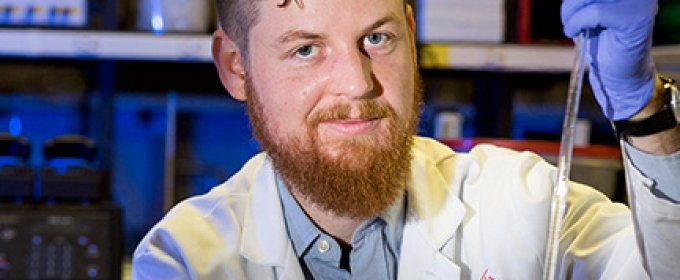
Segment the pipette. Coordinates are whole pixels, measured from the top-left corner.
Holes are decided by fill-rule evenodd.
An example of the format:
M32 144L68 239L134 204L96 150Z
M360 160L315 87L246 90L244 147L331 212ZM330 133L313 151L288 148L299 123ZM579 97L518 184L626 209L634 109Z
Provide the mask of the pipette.
M547 248L544 257L544 261L543 280L549 280L555 279L556 267L559 249L559 238L562 222L566 209L566 199L568 192L568 182L572 158L575 125L578 115L579 106L584 70L584 43L587 33L585 32L577 36L574 51L574 62L570 78L567 99L565 118L563 124L560 148L557 165L558 171L552 194Z

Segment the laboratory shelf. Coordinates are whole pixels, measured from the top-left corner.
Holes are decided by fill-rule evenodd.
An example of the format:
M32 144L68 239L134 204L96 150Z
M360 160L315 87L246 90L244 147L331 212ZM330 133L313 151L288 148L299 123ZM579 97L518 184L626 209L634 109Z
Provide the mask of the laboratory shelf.
M67 58L80 58L136 60L178 61L211 62L211 39L209 35L201 34L166 34L158 35L144 32L61 30L6 28L0 28L0 56ZM442 68L476 70L559 72L569 71L572 64L572 48L568 46L534 45L453 44L425 44L420 46L421 66L425 68Z
M477 70L484 71L521 72L569 72L572 68L574 56L573 46L555 45L486 44L424 44L419 49L420 66L427 69Z
M653 47L652 52L653 57L658 70L663 74L670 75L675 78L680 78L680 45L660 45Z
M212 62L210 36L202 34L166 34L158 35L150 33L136 32L95 31L73 30L23 29L19 28L0 28L0 56L10 57L51 58L82 58L97 59L167 61Z
M559 45L505 44L496 45L490 44L464 44L454 43L452 44L430 44L422 45L419 49L419 55L421 67L429 69L479 70L484 71L519 72L566 73L571 71L574 61L574 46ZM680 78L680 45L660 45L652 47L652 55L658 70L664 74Z
M145 32L68 30L46 29L0 28L0 57L59 58L75 58L181 62L200 62L211 63L211 36L206 34L156 34ZM571 71L574 56L573 46L561 45L515 44L436 43L419 45L419 57L421 67L427 69L443 69L512 72L546 72L565 73ZM660 71L680 72L680 47L673 45L654 47L652 52Z

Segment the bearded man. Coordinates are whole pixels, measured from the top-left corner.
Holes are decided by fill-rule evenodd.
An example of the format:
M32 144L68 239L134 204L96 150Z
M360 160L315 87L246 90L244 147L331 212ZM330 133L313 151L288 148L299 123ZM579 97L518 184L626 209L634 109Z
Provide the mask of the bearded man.
M414 136L422 93L416 60L415 24L411 7L402 0L216 0L221 26L213 35L213 55L222 83L234 98L245 101L255 137L264 151L251 159L237 174L208 193L179 203L146 235L134 253L132 279L540 279L544 268L543 255L546 250L549 209L555 168L537 156L482 144L466 154L455 152L434 140ZM680 130L676 123L641 134L630 127L655 120L673 86L669 80L658 78L650 54L652 24L658 3L648 0L567 0L562 4L566 35L573 37L583 30L592 30L588 39L591 82L607 116L621 128L622 147L632 160L625 160L635 210L610 201L604 195L587 186L571 183L559 250L558 277L582 279L636 279L679 276L680 242L680 186L677 171L680 165Z

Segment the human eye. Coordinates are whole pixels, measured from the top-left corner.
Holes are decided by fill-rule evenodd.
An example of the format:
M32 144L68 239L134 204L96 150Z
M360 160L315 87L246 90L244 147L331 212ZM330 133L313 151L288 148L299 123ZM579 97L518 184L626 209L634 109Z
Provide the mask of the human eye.
M305 59L310 58L318 54L319 52L318 47L313 45L305 45L295 49L294 54L296 57Z
M383 33L371 33L367 35L364 38L363 42L364 46L377 46L385 44L388 41L389 37L387 34Z

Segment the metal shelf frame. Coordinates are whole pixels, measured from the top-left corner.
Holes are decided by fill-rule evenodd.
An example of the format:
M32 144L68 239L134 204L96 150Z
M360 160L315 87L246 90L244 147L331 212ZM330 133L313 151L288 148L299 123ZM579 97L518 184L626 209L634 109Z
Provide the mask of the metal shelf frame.
M210 35L182 34L164 34L158 35L150 33L136 32L102 31L28 29L10 28L0 28L0 56L10 57L96 59L155 61L167 61L212 62L211 49L211 39Z

